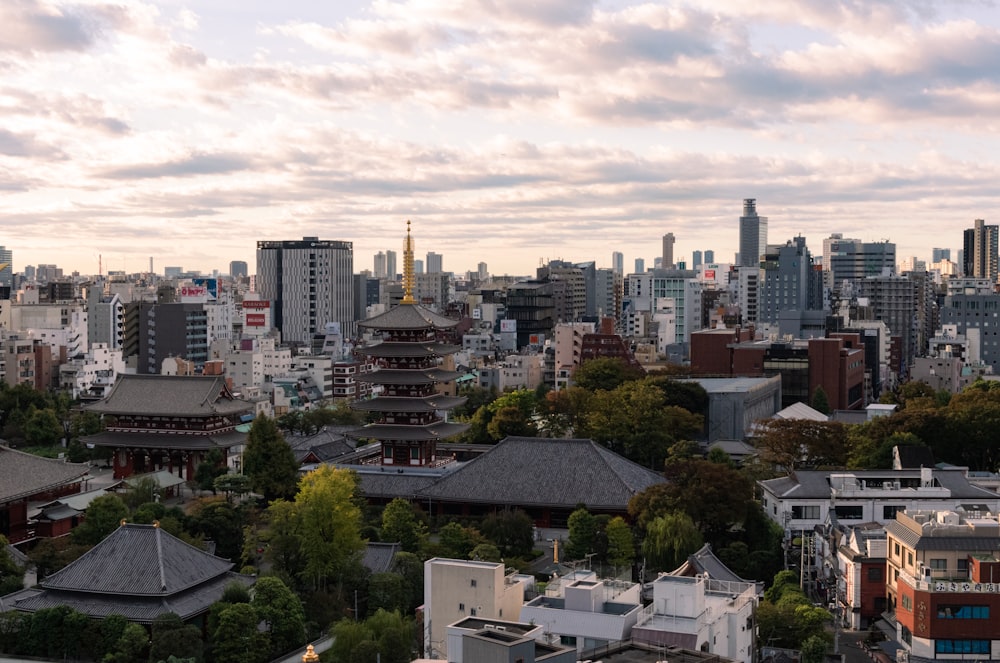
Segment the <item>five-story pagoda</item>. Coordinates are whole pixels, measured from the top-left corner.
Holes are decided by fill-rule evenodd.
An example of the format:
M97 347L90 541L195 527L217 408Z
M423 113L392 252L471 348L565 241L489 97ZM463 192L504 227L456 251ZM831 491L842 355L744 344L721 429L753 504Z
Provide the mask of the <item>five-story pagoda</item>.
M443 369L441 365L443 358L458 351L458 346L440 342L441 332L455 327L458 323L417 304L413 296L414 282L414 249L408 221L404 243L403 276L404 297L399 305L381 314L358 323L361 328L372 330L381 339L358 350L371 358L378 370L357 377L358 381L369 382L381 388L374 399L352 403L354 409L377 413L379 420L354 432L353 437L373 439L381 443L381 463L385 465L406 466L431 466L437 464L436 447L438 441L452 437L466 430L468 425L448 422L444 415L451 409L465 402L465 398L438 393L438 385L455 380L460 373Z

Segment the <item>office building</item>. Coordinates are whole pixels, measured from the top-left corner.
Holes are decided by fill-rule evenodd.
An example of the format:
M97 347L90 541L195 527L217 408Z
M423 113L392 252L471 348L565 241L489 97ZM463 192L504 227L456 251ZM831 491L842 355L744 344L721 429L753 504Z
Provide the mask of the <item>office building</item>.
M248 265L246 261L231 261L229 268L230 276L235 279L246 278L249 276Z
M838 232L824 240L823 255L823 265L825 286L840 291L845 281L854 284L868 277L896 274L896 244L887 241L877 242L863 242L862 240L845 238Z
M397 280L399 272L397 270L397 252L388 249L385 253L386 261L386 277L390 280Z
M922 324L917 316L920 292L917 282L906 277L890 276L868 277L859 282L860 295L868 299L876 320L883 321L889 329L890 339L890 369L898 378L905 379L909 374L909 367L921 349L917 346L918 332Z
M0 245L0 285L12 288L14 284L13 279L13 251Z
M616 251L612 253L612 269L615 274L622 275L624 274L624 258L621 252Z
M489 277L488 267L486 262L479 262L477 266L477 276L480 281L486 281Z
M943 260L951 260L951 249L947 248L932 248L932 263L937 263Z
M986 225L984 219L975 219L973 228L964 230L963 254L964 260L963 270L966 277L987 278L992 283L997 282L998 268L998 225Z
M704 250L704 264L711 264L715 263L714 250Z
M743 200L743 213L739 220L739 250L740 254L739 265L744 266L757 266L761 255L766 251L767 241L767 217L762 217L757 214L756 207L756 199L748 198Z
M423 274L425 270L424 269L424 260L414 259L414 274Z
M818 310L822 308L822 285L821 274L815 271L811 254L806 246L805 239L799 235L782 246L770 247L761 258L758 291L758 322L777 323L780 311Z
M641 273L645 272L645 263L644 259L640 258L636 258L634 262L634 273Z
M692 252L692 269L698 269L703 263L703 255L702 251L696 250Z
M443 272L443 256L435 252L428 252L426 255L426 273L439 273Z
M347 335L353 334L355 320L354 309L353 246L351 242L323 240L313 237L307 237L300 241L258 241L257 246L257 289L262 299L272 302L273 324L281 333L282 341L309 344L314 334L324 331L328 322L338 322Z
M387 278L386 256L385 253L380 251L374 257L373 271L376 279L383 279Z
M674 251L675 237L673 233L668 233L662 236L662 254L661 267L665 269L670 269L674 268L674 258L673 260Z

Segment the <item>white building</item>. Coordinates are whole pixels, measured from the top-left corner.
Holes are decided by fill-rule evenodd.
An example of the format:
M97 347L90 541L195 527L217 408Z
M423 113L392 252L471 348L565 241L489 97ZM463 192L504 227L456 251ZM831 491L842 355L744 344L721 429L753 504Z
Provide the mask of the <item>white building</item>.
M658 310L660 300L672 298L676 317L675 333L671 343L684 344L689 342L691 332L701 329L701 314L703 285L696 270L671 270L667 269L628 275L625 297L628 302L627 312L644 312L650 316Z
M598 580L594 572L586 571L550 582L544 595L527 602L521 609L520 621L541 625L546 633L558 638L558 644L574 647L580 652L627 639L642 610L641 587L636 583L614 580Z
M424 563L424 650L429 658L444 658L448 655L447 627L466 617L477 617L510 621L518 621L524 596L524 582L513 574L507 574L503 563L437 558L431 558Z
M83 397L98 399L104 398L110 391L119 375L125 372L125 363L120 349L111 350L105 342L94 345L87 354L74 357L59 367L59 379L60 389L67 391L74 400Z

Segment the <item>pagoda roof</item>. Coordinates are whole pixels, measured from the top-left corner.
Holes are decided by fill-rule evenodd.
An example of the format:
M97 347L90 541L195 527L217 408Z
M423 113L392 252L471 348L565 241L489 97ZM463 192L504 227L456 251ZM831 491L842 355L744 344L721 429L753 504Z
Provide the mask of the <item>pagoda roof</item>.
M412 342L386 341L358 348L358 351L368 356L380 358L437 357L449 355L457 352L461 349L458 345L433 342Z
M449 329L457 325L458 321L440 315L418 304L405 304L401 303L385 312L357 323L359 327L371 329L386 330L396 329L400 330L421 329Z
M382 396L369 400L356 401L351 404L351 408L359 410L373 412L430 412L440 410L449 410L466 402L467 398L440 394L423 397L392 397Z
M109 394L98 402L85 406L86 410L101 414L198 417L239 414L253 411L254 403L234 397L227 385L223 376L171 376L126 374L121 375Z
M89 472L89 464L68 463L62 460L48 459L19 451L0 445L0 504L28 497L78 480Z
M453 381L464 373L442 369L438 367L424 369L382 369L368 373L355 375L355 381L364 383L410 385L430 384Z
M481 455L421 491L418 497L474 503L526 506L549 506L570 509L581 503L592 509L624 511L631 497L651 486L665 482L664 476L629 460L588 439L563 439L508 437Z
M99 447L193 450L225 449L246 443L247 433L231 430L212 433L187 433L172 431L106 431L81 438L82 443Z
M439 421L425 425L390 424L376 423L357 429L350 434L353 438L368 438L383 441L435 441L452 437L461 433L468 429L468 424Z

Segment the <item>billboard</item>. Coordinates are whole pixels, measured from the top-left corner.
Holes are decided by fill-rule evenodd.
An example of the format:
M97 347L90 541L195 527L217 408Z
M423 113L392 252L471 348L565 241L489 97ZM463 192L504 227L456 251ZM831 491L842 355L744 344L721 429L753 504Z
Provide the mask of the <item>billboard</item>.
M247 313L245 326L250 327L266 327L266 314L262 313Z
M218 280L214 278L196 278L191 280L194 286L204 288L210 302L218 299Z
M506 319L500 321L500 333L516 333L517 329L517 325L516 320Z
M245 300L241 303L244 310L250 309L257 310L270 310L270 300Z

